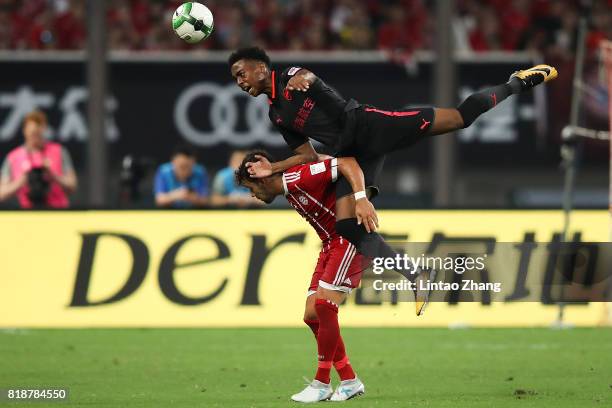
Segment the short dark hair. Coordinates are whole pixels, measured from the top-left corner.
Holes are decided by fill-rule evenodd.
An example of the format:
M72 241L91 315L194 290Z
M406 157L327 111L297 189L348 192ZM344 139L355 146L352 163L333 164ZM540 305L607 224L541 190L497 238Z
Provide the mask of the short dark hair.
M234 65L233 64L242 59L260 61L265 63L268 68L272 67L271 66L271 60L263 49L255 46L253 47L242 48L237 50L231 54L228 61L230 68Z
M196 150L193 146L186 144L182 144L175 147L172 154L172 158L173 158L178 155L184 155L191 158L196 158L197 154Z
M273 157L267 152L263 150L254 150L248 152L242 162L238 168L235 172L235 180L238 185L243 185L244 182L249 181L254 181L258 179L251 177L248 171L246 164L250 162L255 162L259 160L256 157L257 155L262 156L269 160L270 162L274 162Z

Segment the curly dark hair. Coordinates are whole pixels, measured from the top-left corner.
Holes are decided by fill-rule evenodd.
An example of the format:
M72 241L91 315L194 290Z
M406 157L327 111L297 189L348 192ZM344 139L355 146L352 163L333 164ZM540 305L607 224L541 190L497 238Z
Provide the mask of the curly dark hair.
M263 150L254 150L248 152L242 162L238 168L235 172L235 180L238 185L243 185L244 182L249 181L254 181L259 180L250 176L246 164L250 162L255 162L258 160L255 156L262 156L269 160L270 162L274 162L273 157L267 152Z
M242 59L260 61L265 63L268 68L272 67L271 66L271 61L270 59L264 50L255 46L253 47L242 48L237 50L231 54L228 61L230 68L234 65L233 64Z

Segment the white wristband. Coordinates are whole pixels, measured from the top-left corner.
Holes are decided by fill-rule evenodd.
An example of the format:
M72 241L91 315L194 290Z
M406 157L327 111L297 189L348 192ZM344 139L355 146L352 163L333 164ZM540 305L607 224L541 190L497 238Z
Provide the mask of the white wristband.
M361 191L354 193L355 200L358 200L363 198L367 198L366 192L362 190L363 191Z

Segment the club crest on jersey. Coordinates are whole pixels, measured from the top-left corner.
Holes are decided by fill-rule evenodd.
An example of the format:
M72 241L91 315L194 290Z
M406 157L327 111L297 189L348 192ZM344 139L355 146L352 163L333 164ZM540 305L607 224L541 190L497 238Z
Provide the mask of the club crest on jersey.
M301 195L298 198L299 202L303 205L308 205L308 200L305 196Z

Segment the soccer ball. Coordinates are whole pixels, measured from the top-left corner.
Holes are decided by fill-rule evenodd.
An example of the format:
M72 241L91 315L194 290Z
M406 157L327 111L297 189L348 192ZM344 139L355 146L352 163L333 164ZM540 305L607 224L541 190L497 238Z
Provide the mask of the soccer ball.
M179 6L173 15L172 24L174 30L179 37L188 43L194 44L210 36L213 30L213 16L210 10L202 4L195 2L187 2Z

